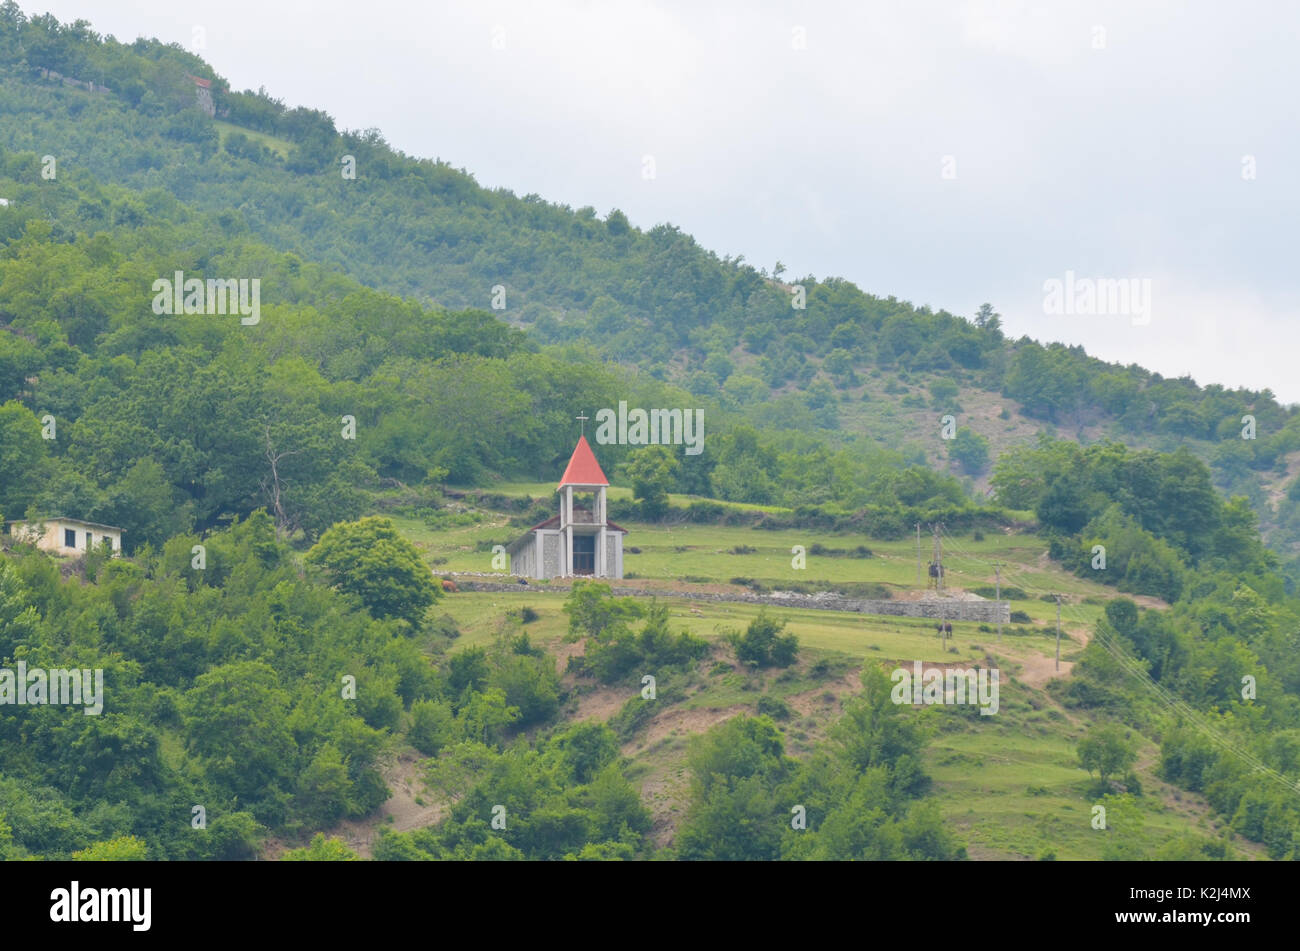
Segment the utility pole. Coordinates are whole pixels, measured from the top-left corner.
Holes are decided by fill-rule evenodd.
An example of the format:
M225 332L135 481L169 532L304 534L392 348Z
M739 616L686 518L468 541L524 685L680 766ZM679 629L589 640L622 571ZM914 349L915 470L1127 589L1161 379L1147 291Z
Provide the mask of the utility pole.
M933 536L933 554L934 564L937 570L936 579L936 591L941 594L943 587L943 571L941 549L940 530L940 526L938 522L932 524Z
M1000 563L995 563L995 569L996 587L995 600L998 620L997 623L997 636L1000 643L1002 628L1000 605Z
M916 533L916 585L918 590L922 582L921 555L920 522L915 523Z
M1059 671L1060 653L1060 605L1061 597L1059 594L1055 596L1057 609L1056 626L1056 670Z

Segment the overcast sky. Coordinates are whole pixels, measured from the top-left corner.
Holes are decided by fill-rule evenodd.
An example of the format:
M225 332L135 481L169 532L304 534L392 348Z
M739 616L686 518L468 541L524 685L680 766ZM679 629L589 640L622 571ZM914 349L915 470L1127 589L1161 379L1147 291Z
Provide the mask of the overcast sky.
M1300 402L1296 220L1300 139L1294 97L1300 86L1300 7L1278 2L888 2L561 2L557 0L422 2L327 0L18 0L26 12L88 19L96 30L126 41L143 34L193 47L238 89L263 87L286 103L324 109L342 129L379 128L395 148L465 167L484 185L605 212L619 206L640 227L671 221L712 249L770 269L780 259L790 276L842 276L870 292L969 315L990 300L1010 333L1081 344L1098 356L1208 383L1270 388L1284 401ZM1086 278L1138 281L1128 314L1047 312L1045 281ZM1141 312L1142 288L1150 288L1149 316Z

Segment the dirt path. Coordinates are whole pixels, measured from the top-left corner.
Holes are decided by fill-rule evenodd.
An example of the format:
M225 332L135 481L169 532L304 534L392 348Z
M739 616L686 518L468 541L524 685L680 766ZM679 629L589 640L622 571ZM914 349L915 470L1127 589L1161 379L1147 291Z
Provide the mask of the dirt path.
M1052 679L1069 677L1072 671L1074 662L1062 661L1058 671L1054 656L1049 657L1032 651L1021 654L1014 654L1004 651L1004 656L1016 660L1021 669L1015 678L1027 686L1040 690Z

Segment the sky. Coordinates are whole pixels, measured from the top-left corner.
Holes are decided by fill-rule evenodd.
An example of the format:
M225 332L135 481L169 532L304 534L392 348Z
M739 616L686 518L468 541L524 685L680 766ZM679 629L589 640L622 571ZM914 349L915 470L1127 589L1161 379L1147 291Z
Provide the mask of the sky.
M1283 402L1300 402L1300 278L1293 231L1300 200L1300 132L1292 95L1300 85L1300 6L1273 2L1019 2L1004 0L862 2L489 0L416 2L329 0L18 0L24 11L86 21L125 42L143 34L194 49L237 89L265 88L278 99L327 111L340 129L378 128L394 148L470 170L481 185L602 212L618 207L642 229L670 221L712 250L769 270L784 263L786 277L843 277L869 292L968 316L990 301L1010 335L1080 344L1098 357L1208 383L1272 390Z

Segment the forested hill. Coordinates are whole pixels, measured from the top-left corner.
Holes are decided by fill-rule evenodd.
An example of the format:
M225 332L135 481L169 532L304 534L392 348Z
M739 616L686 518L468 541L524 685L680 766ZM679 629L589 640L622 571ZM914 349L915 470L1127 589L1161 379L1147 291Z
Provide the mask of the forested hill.
M43 703L0 710L0 858L248 858L351 821L380 825L397 755L429 781L408 830L375 835L379 858L959 858L963 826L975 857L1056 856L1030 845L1074 825L1067 857L1237 857L1237 835L1271 858L1300 857L1300 596L1300 414L1263 392L1231 391L1094 361L1079 349L1006 338L991 304L968 319L866 294L844 280L782 279L704 250L681 231L480 188L465 171L395 153L376 132L339 132L324 112L285 108L266 93L234 93L200 58L150 40L125 44L0 5L0 522L60 514L123 527L125 556L58 557L0 536L0 662L106 670L112 702L102 717ZM434 574L505 572L490 553L554 511L553 486L575 444L574 415L628 405L704 410L704 447L601 445L611 516L632 529L628 571L665 598L621 597L604 585L524 585L507 592L436 583ZM956 644L920 627L809 607L772 616L748 599L760 589L883 598L913 588L911 534L919 521L940 523L955 590L1013 600L1006 631L961 621ZM1000 719L960 704L927 713L889 696L890 661L1006 670ZM1112 807L1113 832L1104 845L1086 816L1099 795ZM686 598L721 591L737 596L708 615ZM187 305L191 280L235 295ZM807 829L792 825L790 803L809 803ZM509 842L486 817L509 807ZM204 835L190 822L197 803L211 811ZM656 670L658 696L641 694L644 670Z
M61 241L90 226L145 224L164 191L189 209L210 213L223 231L296 256L379 289L447 309L490 308L540 343L580 342L596 356L630 364L687 392L694 404L731 412L762 430L814 433L830 448L846 447L859 459L877 445L973 480L969 487L984 490L990 455L1033 441L1040 430L1089 443L1109 438L1166 451L1185 444L1210 465L1218 487L1249 498L1273 547L1290 553L1300 541L1300 420L1265 391L1226 390L1094 360L1078 348L1005 339L992 308L969 319L864 293L846 280L805 277L787 285L748 264L712 253L670 224L638 229L617 209L604 215L478 186L471 175L444 162L414 159L389 147L377 130L339 132L326 112L287 108L265 91L237 93L198 56L148 39L125 44L97 35L87 23L61 24L50 16L26 18L12 1L0 8L0 131L11 152L3 186L15 204L10 223L40 211ZM712 487L722 497L751 502L782 502L774 466L744 467L742 476ZM74 218L53 219L44 203L53 182L92 184ZM139 194L109 222L101 184L122 184ZM963 436L951 445L934 438L940 413L954 413ZM201 109L195 78L207 80L215 117ZM203 271L206 237L194 241L193 267ZM1255 417L1255 439L1240 438L1246 414Z

